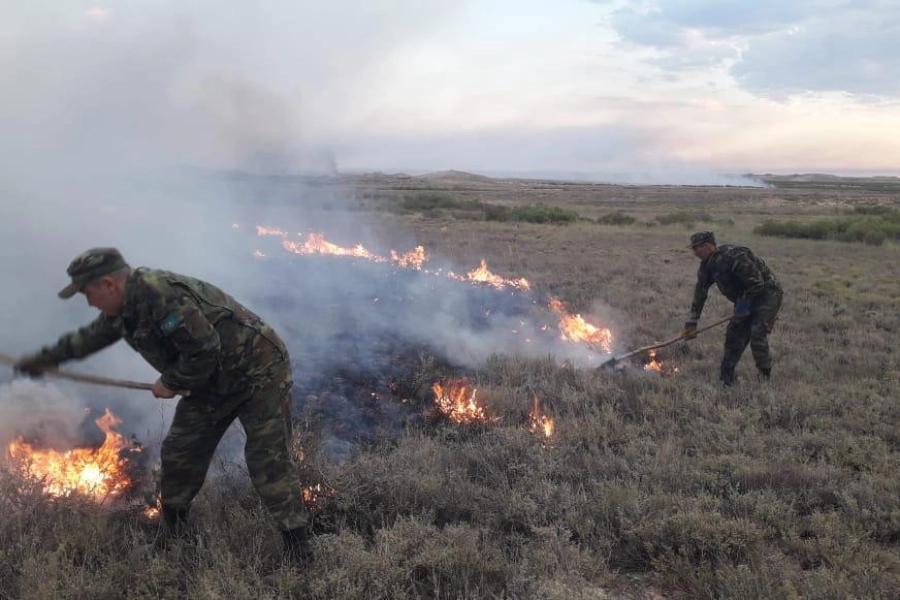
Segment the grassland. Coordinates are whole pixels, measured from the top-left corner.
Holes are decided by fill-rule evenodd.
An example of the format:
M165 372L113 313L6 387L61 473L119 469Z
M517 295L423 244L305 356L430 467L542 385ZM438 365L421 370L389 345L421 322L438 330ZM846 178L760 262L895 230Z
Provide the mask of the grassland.
M133 514L108 512L76 500L52 501L7 474L0 482L0 593L3 598L735 598L896 598L900 583L900 368L895 340L900 327L900 263L897 246L760 236L753 230L768 220L816 221L844 216L858 207L900 208L900 192L890 185L792 184L766 188L632 187L473 179L434 180L373 176L348 177L336 184L352 191L350 204L326 208L364 213L366 222L387 237L400 230L436 255L470 266L485 256L496 273L528 278L537 289L556 294L578 311L611 315L625 348L675 336L687 314L697 263L685 246L692 229L713 229L721 243L747 244L767 260L783 284L786 302L771 341L776 358L772 382L758 382L748 355L738 366L739 386L724 390L716 380L723 333L717 329L659 355L679 372L663 377L634 370L604 374L546 360L497 355L473 374L499 424L473 429L444 424L414 427L336 466L310 457L302 473L328 482L339 492L315 525L317 562L306 570L281 567L277 534L239 472L206 487L197 502L191 536L163 552L153 550L151 535ZM558 225L454 216L454 212L484 205L515 207L543 205L577 213L578 221ZM533 393L556 420L554 442L545 446L526 429ZM714 291L703 319L708 322L732 310ZM443 199L444 205L387 210L410 197ZM421 380L440 375L423 360Z

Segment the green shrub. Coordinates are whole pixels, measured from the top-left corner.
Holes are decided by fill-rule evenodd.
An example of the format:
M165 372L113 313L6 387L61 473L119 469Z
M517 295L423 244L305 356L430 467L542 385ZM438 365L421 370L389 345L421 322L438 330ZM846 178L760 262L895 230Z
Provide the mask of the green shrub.
M691 225L697 222L702 222L706 223L714 221L712 216L704 212L697 212L680 211L658 216L656 220L663 225L680 224Z
M834 240L848 242L863 242L870 245L882 245L887 239L895 240L900 239L900 223L890 218L880 217L861 217L857 218L849 217L806 222L791 220L781 221L767 220L753 230L756 234L767 236L819 240Z
M575 211L548 205L540 204L512 207L473 200L461 200L444 194L432 192L423 192L404 197L396 211L418 212L435 215L445 211L454 211L467 214L455 214L457 218L482 219L492 221L518 221L534 223L567 224L579 220L579 214ZM384 210L392 210L388 205Z
M537 204L519 207L516 207L511 210L511 219L514 220L535 223L542 223L565 224L577 221L580 215L575 211L554 206L542 204Z
M512 217L512 212L510 208L501 205L487 204L482 205L482 210L485 220L496 221L509 221Z
M869 205L865 206L861 206L855 207L849 212L850 214L876 216L882 216L894 219L900 218L900 212L887 206L877 205Z
M637 219L620 211L616 211L602 216L597 219L598 224L619 226L630 225L635 223Z
M461 200L442 194L431 192L424 192L413 195L404 197L402 204L402 208L406 210L413 211L452 210L479 210L482 205L478 201L470 200Z

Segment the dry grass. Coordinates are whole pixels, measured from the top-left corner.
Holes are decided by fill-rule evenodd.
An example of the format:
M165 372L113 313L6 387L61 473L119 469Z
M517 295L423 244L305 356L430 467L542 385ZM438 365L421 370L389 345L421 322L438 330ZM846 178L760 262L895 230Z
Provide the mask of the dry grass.
M749 356L739 365L740 386L722 390L715 377L723 343L720 329L660 355L680 372L665 378L631 370L613 374L579 370L547 360L497 356L473 375L501 420L497 426L467 430L446 424L419 425L338 465L313 465L340 493L316 522L318 562L307 570L281 568L275 531L242 480L224 479L206 487L197 504L191 538L162 552L153 550L152 537L132 515L111 515L76 501L51 501L6 475L0 482L0 598L256 598L279 597L334 598L894 598L900 585L900 480L897 476L900 418L896 332L899 328L900 266L896 247L756 237L751 232L764 218L827 215L856 204L893 203L892 197L867 189L634 188L464 181L442 191L462 199L503 204L554 204L593 219L617 211L637 217L635 225L607 226L585 221L562 227L371 213L376 228L410 231L431 253L471 266L485 256L496 273L528 277L536 287L562 297L577 310L612 317L624 349L674 336L687 314L697 263L685 246L690 229L682 223L661 226L657 217L678 213L708 214L720 241L748 244L769 262L785 287L785 306L772 340L776 361L772 382L757 383ZM547 447L527 431L527 414L535 392L556 420L557 436ZM437 184L361 179L356 183L368 193L407 195L415 185L432 192ZM730 306L713 292L704 320L728 313Z

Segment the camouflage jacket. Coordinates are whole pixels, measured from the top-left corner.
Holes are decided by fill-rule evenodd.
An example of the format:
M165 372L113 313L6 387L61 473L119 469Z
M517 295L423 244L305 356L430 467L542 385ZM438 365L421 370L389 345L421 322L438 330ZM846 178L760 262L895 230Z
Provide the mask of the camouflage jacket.
M691 310L691 320L698 320L701 314L707 298L709 289L714 282L723 295L733 302L744 300L752 303L755 298L769 289L780 289L777 279L764 261L758 257L748 248L740 246L721 245L700 265Z
M124 310L120 316L102 314L85 327L62 336L56 345L43 350L44 354L58 362L85 357L110 345L122 338L161 374L161 380L169 389L223 395L238 393L252 386L254 380L268 373L273 363L289 360L284 344L275 332L256 315L218 288L206 282L167 271L139 268L134 271L126 282Z

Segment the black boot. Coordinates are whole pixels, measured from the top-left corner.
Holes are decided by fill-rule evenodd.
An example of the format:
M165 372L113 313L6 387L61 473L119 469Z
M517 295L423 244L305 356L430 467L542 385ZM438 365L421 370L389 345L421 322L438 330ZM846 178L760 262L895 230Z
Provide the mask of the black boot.
M722 364L720 371L720 379L724 387L729 387L733 386L736 382L735 371L735 367Z
M771 376L771 367L766 368L758 368L759 374L759 379L762 381L766 381L770 380Z
M308 528L305 525L291 530L286 530L281 532L284 546L284 557L290 562L297 564L311 564L314 560L314 554L310 539Z
M188 508L178 508L163 506L161 510L163 528L171 535L177 536L182 534L185 530L187 526Z
M171 541L183 537L187 528L188 509L162 506L160 511L161 515L159 526L155 541L155 545L158 549L162 550L166 549Z

